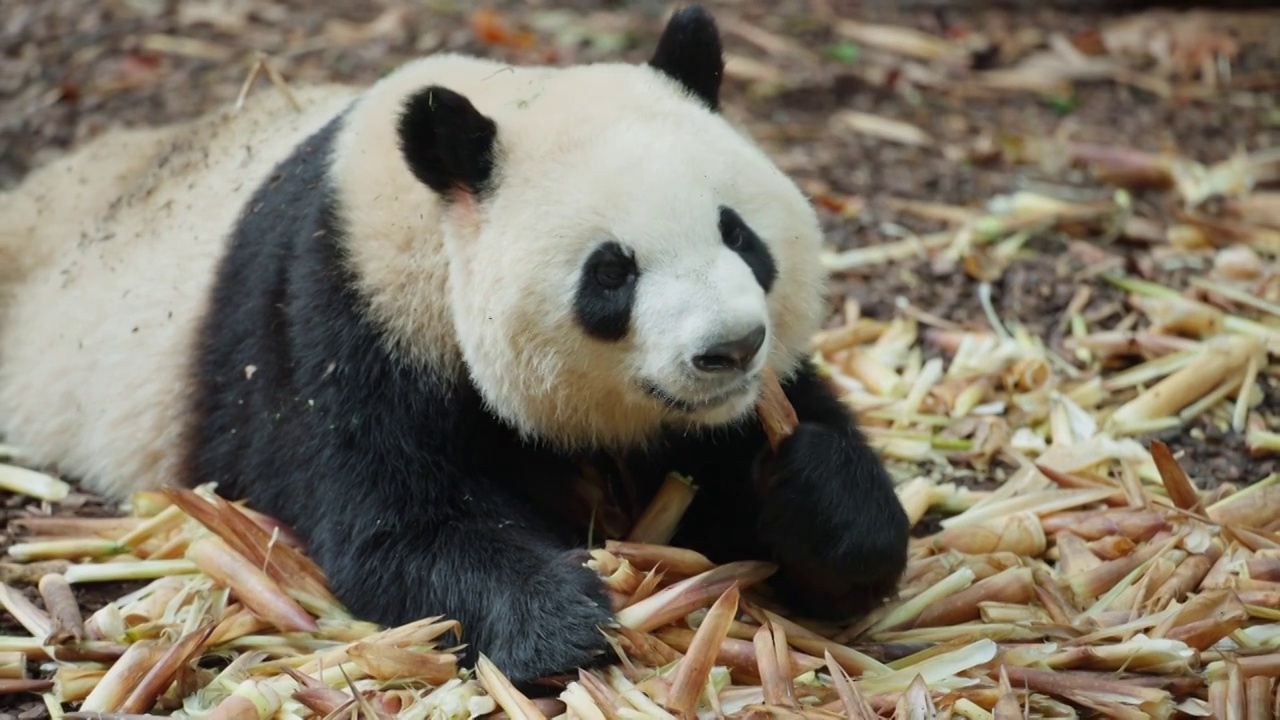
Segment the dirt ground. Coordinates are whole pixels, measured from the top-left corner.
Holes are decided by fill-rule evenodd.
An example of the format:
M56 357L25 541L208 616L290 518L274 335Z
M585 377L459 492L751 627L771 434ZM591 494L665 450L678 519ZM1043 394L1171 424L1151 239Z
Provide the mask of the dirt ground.
M839 18L912 27L972 46L965 62L977 67L1010 67L1053 31L1087 49L1113 15L1040 9L945 9L841 0L726 0L706 3L722 21L729 53L746 60L731 71L725 87L726 115L749 130L802 186L822 200L823 218L833 249L872 246L900 233L926 233L942 226L896 209L895 197L979 207L993 196L1026 188L1075 200L1109 193L1080 170L1053 171L1009 161L1040 139L1055 136L1157 152L1173 148L1204 163L1226 159L1234 150L1279 147L1280 14L1242 45L1232 67L1233 81L1251 89L1229 99L1163 98L1133 82L1079 82L1066 97L1003 90L983 96L919 78L919 65L852 41L838 29ZM259 51L290 84L321 80L369 82L411 56L438 51L476 52L517 62L642 61L651 49L668 6L660 1L485 3L490 15L455 0L357 2L353 0L98 0L7 1L0 16L0 188L10 187L35 165L110 126L158 123L187 117L236 100ZM992 301L1003 318L1015 319L1060 347L1062 314L1083 282L1094 290L1085 313L1098 322L1124 314L1123 293L1094 277L1101 262L1118 264L1157 280L1169 280L1180 269L1149 262L1145 244L1103 239L1086 246L1053 234L1035 237L1028 251L992 281ZM868 316L888 319L902 297L919 309L961 324L983 324L977 280L968 273L909 260L837 280L832 310L852 296ZM1204 420L1160 437L1185 455L1183 464L1200 483L1251 483L1280 468L1280 460L1249 457L1241 439ZM889 141L851 131L833 119L847 109L914 124L933 139L925 145ZM43 707L26 696L10 698L0 717L43 717ZM31 502L5 495L0 547L10 543L7 521ZM77 496L57 513L110 513L91 497ZM119 586L84 589L86 610L119 596ZM1262 379L1271 408L1280 408L1280 378ZM1161 196L1138 193L1134 201L1160 215ZM22 633L2 616L0 634ZM271 84L266 73L259 73L253 92Z

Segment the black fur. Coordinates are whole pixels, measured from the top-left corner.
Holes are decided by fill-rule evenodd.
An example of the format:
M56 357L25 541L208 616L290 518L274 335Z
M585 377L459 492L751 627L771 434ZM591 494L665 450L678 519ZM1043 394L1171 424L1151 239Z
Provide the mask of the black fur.
M719 229L724 243L740 255L750 268L758 282L766 293L770 292L777 275L776 264L767 246L733 209L723 206L720 210Z
M479 112L466 97L440 86L430 86L420 91L409 99L400 117L397 130L402 151L410 168L419 180L448 199L455 190L482 195L492 189L497 129L493 121Z
M491 417L466 377L446 377L395 358L366 316L343 257L344 229L335 215L323 162L337 127L335 120L298 149L256 193L246 210L218 276L195 367L198 388L186 475L187 483L218 481L220 491L294 525L325 572L337 596L362 618L393 625L440 613L462 622L467 664L483 651L519 684L606 658L607 645L599 627L611 619L607 595L579 552L588 530L576 523L568 487L581 461L523 443L513 431ZM824 618L863 612L892 591L905 563L908 524L884 471L837 398L810 367L784 386L802 424L774 458L755 419L703 435L674 433L651 452L622 459L637 489L620 503L634 518L667 471L688 473L701 488L675 542L700 550L716 561L760 557L781 563L773 586L799 609ZM589 459L616 482L620 476L597 456Z
M618 242L608 241L598 246L584 262L575 297L574 309L578 323L587 334L605 341L619 341L626 335L634 305L638 272L633 258Z
M719 96L724 68L721 42L718 29L712 16L700 6L694 5L680 10L673 14L663 31L649 65L677 81L691 94L713 111L719 111Z
M187 483L218 481L220 494L241 499L294 525L327 575L336 594L357 614L389 625L442 612L461 621L471 654L482 649L517 680L528 680L550 670L589 662L605 645L596 625L609 619L607 597L591 572L570 558L571 543L517 494L529 479L528 451L484 413L479 397L467 384L414 369L392 357L364 315L341 251L342 230L335 221L321 160L332 144L333 123L294 153L252 199L218 277L198 359L199 388ZM568 477L572 466L556 467L544 460L530 470Z

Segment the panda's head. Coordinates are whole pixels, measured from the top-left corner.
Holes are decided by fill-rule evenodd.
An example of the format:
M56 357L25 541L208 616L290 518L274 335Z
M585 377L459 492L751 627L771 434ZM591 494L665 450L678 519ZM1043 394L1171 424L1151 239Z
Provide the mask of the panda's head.
M707 13L692 7L672 16L649 63L495 71L459 92L435 83L406 95L398 124L399 146L411 173L440 197L450 321L466 369L490 408L528 435L566 447L628 446L649 438L662 426L718 426L752 412L766 363L783 379L794 371L820 318L824 277L818 258L821 236L816 214L795 185L718 113L723 64L718 30Z

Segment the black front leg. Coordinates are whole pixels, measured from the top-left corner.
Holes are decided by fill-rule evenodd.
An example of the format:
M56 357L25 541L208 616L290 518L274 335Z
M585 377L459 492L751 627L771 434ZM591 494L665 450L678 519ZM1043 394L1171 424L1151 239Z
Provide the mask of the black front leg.
M428 504L421 492L397 491L396 483L382 482L375 493L353 493L351 479L319 484L324 504L335 506L334 521L316 525L309 534L309 549L327 574L334 592L356 615L389 626L439 614L461 622L464 666L471 666L481 651L518 685L602 661L608 648L602 627L613 620L610 603L599 577L584 566L585 554L561 543L539 525L523 504L484 479L436 467L429 477L414 479L434 490Z
M775 561L780 567L770 584L791 608L817 618L837 620L861 615L892 596L905 567L910 528L907 517L880 458L867 443L851 412L834 394L828 384L808 365L783 388L800 421L794 433L782 442L774 455L755 419L750 420L740 432L716 436L700 445L688 470L703 489L679 540L722 560L753 557Z

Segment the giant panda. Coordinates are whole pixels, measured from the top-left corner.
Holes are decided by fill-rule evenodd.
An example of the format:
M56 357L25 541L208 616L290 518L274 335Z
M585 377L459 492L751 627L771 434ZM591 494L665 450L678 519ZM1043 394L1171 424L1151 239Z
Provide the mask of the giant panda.
M825 284L818 217L798 187L721 115L722 41L712 16L695 5L672 14L648 62L514 68L491 60L446 53L410 62L367 88L323 85L263 94L243 106L167 127L113 131L34 171L0 200L3 312L0 328L0 430L36 463L52 466L112 500L141 489L215 483L218 492L292 524L350 611L384 625L444 614L462 623L465 664L483 652L519 684L607 659L611 600L583 558L590 534L568 498L586 463L627 488L631 509L642 508L666 472L682 472L700 488L673 542L718 560L761 559L778 564L770 588L795 611L826 620L856 617L891 595L905 565L909 525L885 468L851 415L810 361L808 343L823 317ZM753 410L767 365L776 373L801 422L773 453Z

